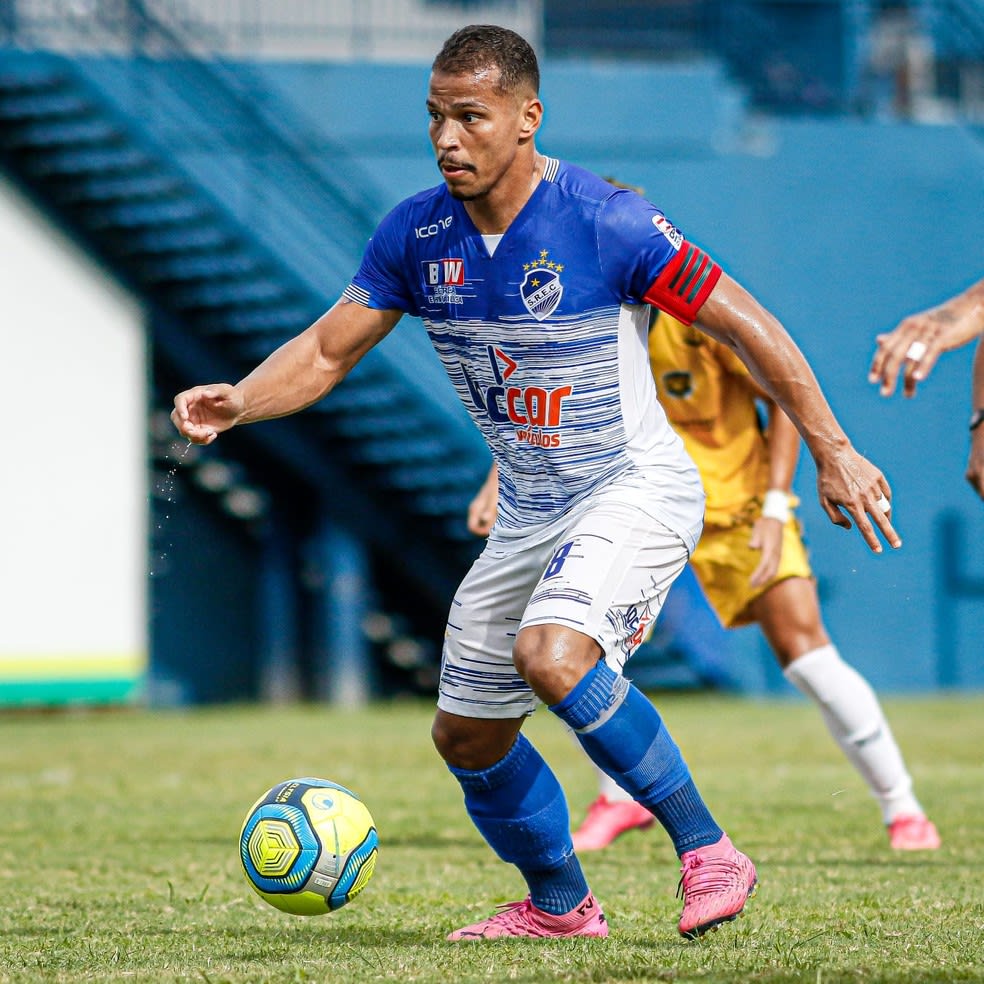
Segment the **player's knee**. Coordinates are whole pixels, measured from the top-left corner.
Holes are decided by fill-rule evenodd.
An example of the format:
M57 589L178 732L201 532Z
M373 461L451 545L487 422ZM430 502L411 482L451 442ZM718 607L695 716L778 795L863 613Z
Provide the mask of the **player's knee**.
M535 694L548 704L556 703L564 697L597 662L601 655L600 647L594 640L575 632L561 629L553 625L535 625L523 628L517 636L513 651L513 662L517 672L529 685Z
M460 729L453 726L448 718L439 714L434 719L431 730L431 738L436 749L443 759L450 764L454 764L453 760L457 757L456 753L465 742L465 736Z
M514 727L510 724L459 717L438 712L432 724L431 737L437 751L448 765L461 769L478 770L488 768L504 756L515 739L518 724Z
M537 625L524 628L517 635L513 650L513 663L518 674L539 694L542 687L549 684L558 659L563 657L563 646L558 647L558 641L546 626Z

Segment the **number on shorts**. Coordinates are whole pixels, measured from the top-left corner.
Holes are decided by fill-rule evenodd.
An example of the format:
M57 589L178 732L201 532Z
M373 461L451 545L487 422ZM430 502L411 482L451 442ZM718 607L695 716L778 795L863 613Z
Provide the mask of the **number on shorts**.
M547 579L559 575L566 560L575 542L572 540L561 545L557 550L546 568L543 579Z

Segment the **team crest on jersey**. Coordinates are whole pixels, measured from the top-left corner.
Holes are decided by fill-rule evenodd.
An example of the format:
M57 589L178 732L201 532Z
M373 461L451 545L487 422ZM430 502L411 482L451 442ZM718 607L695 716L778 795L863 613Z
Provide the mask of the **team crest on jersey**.
M662 374L662 379L664 387L668 395L675 398L684 398L690 395L693 390L693 379L691 373L684 371L673 371Z
M543 248L537 259L523 264L525 275L519 290L524 304L532 316L538 321L543 321L554 313L563 295L563 285L559 276L564 269L563 265L548 259L549 251Z
M704 343L704 337L700 330L693 326L689 326L683 336L683 342L688 346L696 348L701 347Z

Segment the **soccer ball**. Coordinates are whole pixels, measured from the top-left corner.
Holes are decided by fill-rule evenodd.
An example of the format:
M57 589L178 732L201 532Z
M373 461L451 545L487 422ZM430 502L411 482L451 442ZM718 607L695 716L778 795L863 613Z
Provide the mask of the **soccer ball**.
M301 778L285 781L265 792L248 811L240 833L240 858L248 882L259 896L279 910L298 915L324 914L344 906L362 890L373 875L378 851L378 835L368 808L353 792L331 781L315 778Z

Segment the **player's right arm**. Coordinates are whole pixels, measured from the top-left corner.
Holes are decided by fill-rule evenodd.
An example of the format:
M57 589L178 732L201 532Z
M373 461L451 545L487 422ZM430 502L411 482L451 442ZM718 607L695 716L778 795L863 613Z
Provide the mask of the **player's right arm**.
M281 417L306 408L326 396L365 354L391 331L403 312L370 308L343 298L312 325L276 350L237 384L220 383L197 386L179 393L175 398L171 419L178 432L195 444L209 444L221 433L236 425Z

